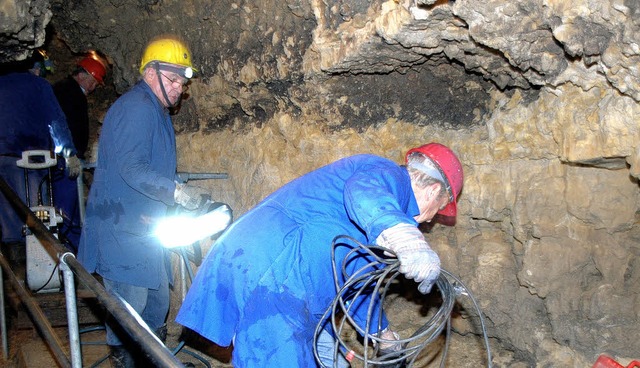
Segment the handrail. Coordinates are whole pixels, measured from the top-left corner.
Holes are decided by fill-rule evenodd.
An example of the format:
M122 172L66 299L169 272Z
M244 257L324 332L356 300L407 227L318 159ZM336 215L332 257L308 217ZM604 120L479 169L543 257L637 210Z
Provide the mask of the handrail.
M0 190L16 210L18 214L25 222L32 232L38 239L46 251L55 259L60 259L77 277L80 282L96 294L97 298L129 334L151 358L155 362L157 367L185 367L150 330L139 317L133 315L134 311L127 307L124 301L112 295L89 273L46 227L24 203L2 177L0 177Z
M43 337L50 347L56 361L63 368L69 368L72 366L63 349L62 344L44 313L35 300L23 287L16 276L12 271L8 262L0 251L0 265L8 277L8 279L32 318L35 326L37 326Z

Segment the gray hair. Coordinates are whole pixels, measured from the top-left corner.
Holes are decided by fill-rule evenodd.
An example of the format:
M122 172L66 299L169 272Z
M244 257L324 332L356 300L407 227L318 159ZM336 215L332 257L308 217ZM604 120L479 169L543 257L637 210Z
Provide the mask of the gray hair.
M441 171L432 160L423 154L418 152L412 152L407 159L407 169L411 179L418 187L423 188L433 184L440 184L440 191L437 195L450 196L446 189L445 180Z

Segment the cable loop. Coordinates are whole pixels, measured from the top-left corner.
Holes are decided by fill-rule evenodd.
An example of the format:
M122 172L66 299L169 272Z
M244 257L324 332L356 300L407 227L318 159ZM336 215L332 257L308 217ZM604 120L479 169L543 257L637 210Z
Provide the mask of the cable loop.
M451 315L457 296L464 295L471 298L479 316L487 352L487 366L491 368L491 353L483 317L478 305L468 289L459 279L443 269L436 282L442 301L437 311L408 338L391 341L381 338L383 311L382 306L395 280L401 275L399 271L400 264L394 252L386 248L373 245L363 245L351 236L341 235L334 238L332 242L332 266L334 285L337 295L328 307L316 327L314 338L314 353L316 360L321 367L327 367L320 359L317 348L317 340L320 333L330 325L335 335L333 367L337 367L339 350L351 359L358 359L363 362L364 368L373 367L412 367L421 352L445 331L445 343L442 356L441 368L444 364L450 339ZM345 341L342 333L347 326L363 337L361 343L355 344ZM379 351L381 343L400 343L401 349L392 352ZM363 307L367 308L366 321L359 323L354 316L356 311ZM339 259L343 260L338 264Z

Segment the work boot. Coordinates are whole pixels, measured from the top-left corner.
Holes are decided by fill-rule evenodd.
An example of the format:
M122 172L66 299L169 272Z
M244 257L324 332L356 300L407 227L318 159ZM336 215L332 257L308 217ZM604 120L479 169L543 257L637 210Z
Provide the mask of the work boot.
M163 344L166 344L167 340L168 330L167 324L166 323L154 331L154 333L160 340ZM188 362L182 362L185 368L195 367L194 363Z
M163 344L166 344L167 337L168 331L167 325L166 323L154 331L155 334L160 340Z
M124 346L120 345L114 346L110 344L110 356L109 358L112 368L135 368L135 364L134 359L132 355Z

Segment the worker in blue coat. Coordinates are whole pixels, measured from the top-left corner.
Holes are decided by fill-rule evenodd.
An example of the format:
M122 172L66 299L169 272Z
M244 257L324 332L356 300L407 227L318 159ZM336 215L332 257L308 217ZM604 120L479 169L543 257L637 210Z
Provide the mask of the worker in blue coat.
M21 72L13 72L0 76L0 175L26 203L25 170L16 166L16 162L21 158L23 152L29 150L48 150L63 157L67 163L66 175L73 178L79 174L81 167L64 114L57 102L51 86L46 79L32 74L26 71ZM0 230L3 242L8 244L24 242L22 227L24 223L4 196L0 194ZM48 171L43 169L28 170L30 206L42 205L49 206L49 194L43 181ZM38 203L39 192L43 203Z
M98 156L92 184L87 201L86 215L77 258L89 272L95 272L102 276L105 289L123 298L161 338L166 337L166 318L169 310L171 273L168 251L164 249L153 234L154 225L166 215L168 208L177 204L189 210L195 210L205 202L207 192L197 187L177 183L176 166L176 144L170 109L179 104L185 85L194 74L190 51L181 40L167 37L154 40L147 45L142 57L140 71L142 79L110 107L103 122L98 147ZM107 343L111 350L110 360L113 367L133 367L136 363L138 348L119 327L114 320L107 323Z
M221 346L233 345L233 365L237 368L297 367L306 368L319 366L312 353L315 328L324 312L336 295L331 266L331 243L337 235L347 235L364 244L378 244L394 251L400 262L400 272L419 283L418 290L427 293L440 273L440 260L417 227L419 223L431 220L436 214L455 215L457 197L462 187L463 173L459 160L447 146L432 143L408 151L406 167L374 155L358 155L342 159L305 175L287 184L266 198L230 226L214 244L199 270L175 320ZM384 318L381 322L381 337L392 344L397 337ZM331 352L320 358L326 366L348 366L342 357L335 363ZM366 308L360 308L355 314L360 321L366 320Z

